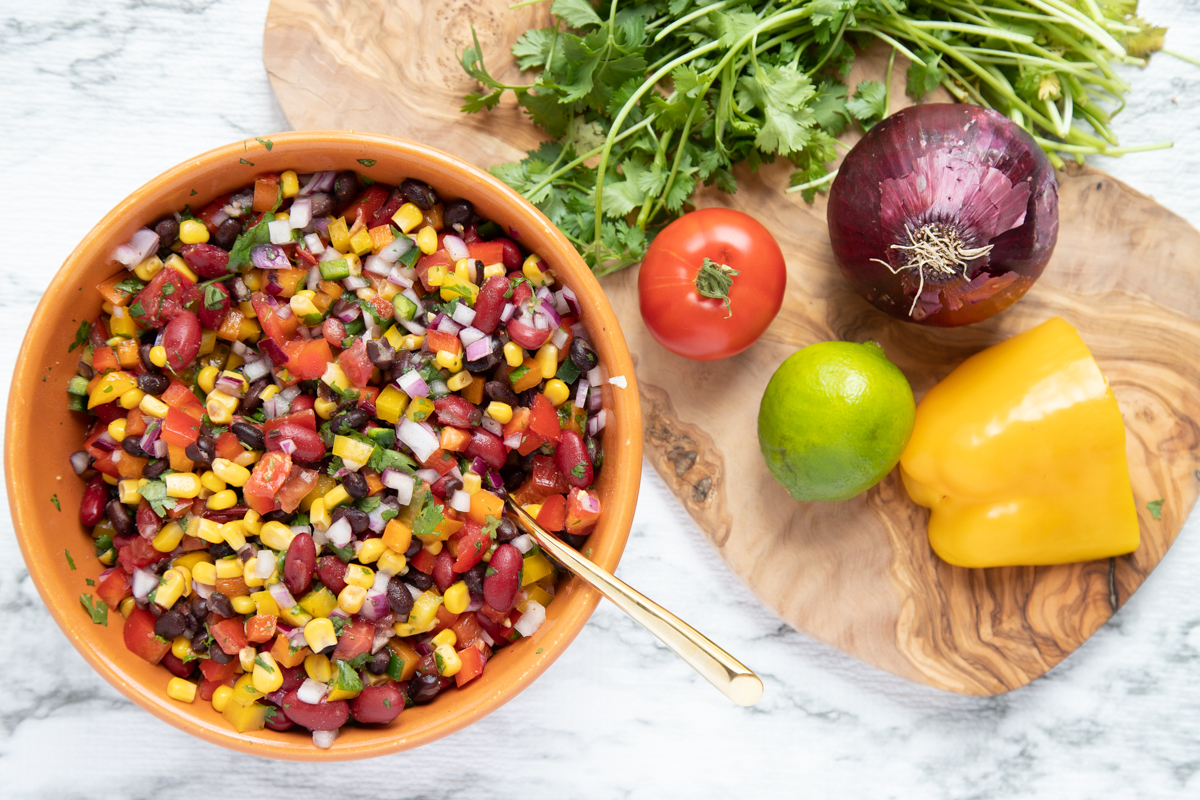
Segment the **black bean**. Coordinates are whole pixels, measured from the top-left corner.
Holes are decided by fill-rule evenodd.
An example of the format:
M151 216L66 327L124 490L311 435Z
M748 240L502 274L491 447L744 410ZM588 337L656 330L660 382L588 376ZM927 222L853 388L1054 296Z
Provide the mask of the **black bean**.
M138 389L150 395L160 395L168 389L170 385L170 379L160 373L154 372L145 372L138 376L137 383Z
M310 195L312 217L315 218L326 215L332 211L334 207L334 200L327 192L319 192Z
M150 358L150 352L153 348L152 343L144 343L139 346L139 359L147 371L155 371L159 368L154 365Z
M359 535L365 532L369 526L369 517L367 513L353 507L347 506L340 506L331 513L331 522L335 522L339 519L346 518L349 523L354 534Z
M537 388L535 387L520 393L518 396L518 404L523 407L532 408L539 393ZM514 404L514 411L516 407Z
M511 519L505 517L501 519L496 531L496 536L498 542L505 543L510 542L521 534L517 526Z
M516 491L523 484L526 478L526 471L520 465L510 466L506 465L500 472L505 487L509 492Z
M599 470L603 462L603 451L599 441L596 437L590 436L586 438L585 443L589 459L592 462L593 470Z
M413 537L408 548L405 553L406 559L410 561L417 555L423 547L423 542L417 538Z
M262 378L250 384L250 385L240 404L240 411L244 414L251 414L260 407L262 403L261 394L272 382L267 378Z
M365 666L368 672L375 675L381 675L385 673L390 662L390 649L384 648L373 655L371 659L366 662Z
M446 226L455 228L461 233L465 227L471 220L474 215L473 205L470 201L463 199L457 199L445 203L443 214L443 221Z
M172 217L168 217L161 220L154 226L154 231L159 235L159 246L168 248L172 246L178 238L179 226L178 222Z
M131 456L139 458L146 458L151 457L140 446L140 437L136 436L129 436L120 443L123 451Z
M266 514L262 515L262 521L265 522L275 521L290 525L295 516L294 512L292 513L286 512L280 509L271 511Z
M198 655L204 655L209 653L209 646L204 637L198 636L199 630L197 626L197 630L193 632L193 636L191 646L192 650ZM218 646L216 649L220 649Z
M430 703L441 691L441 684L440 677L435 674L416 675L409 686L409 696L415 706Z
M90 381L95 375L95 371L92 366L85 363L81 360L77 366L77 374Z
M117 534L124 537L134 535L135 531L134 521L125 506L118 500L113 499L109 502L105 509L109 520L112 524Z
M191 615L201 620L206 617L209 612L208 604L206 599L202 597L197 593L193 593L187 600L188 605Z
M215 456L216 440L210 435L202 433L197 440L185 448L185 455L193 461L209 465Z
M406 199L413 203L423 210L430 210L438 201L435 191L428 184L415 179L409 178L400 183L399 190Z
M410 568L409 572L404 575L403 580L407 583L422 591L426 591L435 584L431 575L419 571L414 568Z
M338 316L356 307L356 306L343 298L338 298L330 309L330 316Z
M586 533L581 535L563 532L556 535L560 538L560 539L576 550L580 549L586 541L588 537Z
M343 171L336 177L335 181L334 190L338 208L343 208L351 202L357 194L359 189L357 175L351 171Z
M498 402L504 403L515 409L519 403L519 398L508 383L504 381L487 381L484 386L484 390L489 399Z
M260 451L264 449L264 441L262 433L257 427L249 423L243 421L239 421L232 424L230 429L242 444L251 449Z
M169 641L174 639L183 633L187 626L184 613L178 609L174 608L165 613L156 620L154 627L155 634Z
M226 250L231 250L241 232L241 222L235 218L229 218L220 225L213 237L213 242L216 246Z
M345 489L352 498L359 500L368 496L370 492L370 488L365 478L357 472L349 472L343 477L342 482Z
M470 592L477 595L483 593L483 582L486 572L486 563L480 562L462 574L462 577Z
M389 607L392 613L396 615L396 621L401 622L407 621L414 604L414 599L406 585L399 576L394 576L389 580L386 593Z
M230 663L234 658L234 656L225 653L220 646L214 646L208 649L210 657L216 664L223 665Z
M229 598L223 593L215 590L210 596L208 600L208 606L212 612L225 617L235 617L236 613Z
M464 369L474 374L489 372L501 363L502 357L502 345L498 340L494 340L492 350L487 354L481 358L464 363Z
M226 542L218 542L210 545L207 550L214 559L219 559L228 557L233 555L237 552Z
M383 370L392 368L396 361L396 349L387 339L371 340L366 345L366 352L373 365Z
M576 337L572 342L570 346L570 357L574 365L583 372L589 371L597 366L598 362L598 357L590 345L580 337Z
M344 434L354 430L360 429L369 421L370 417L365 411L359 408L355 408L334 418L331 423L330 428L335 434Z
M452 477L448 477L446 481L443 485L443 490L447 498L451 497L458 490L462 489L463 484L462 480Z
M158 479L169 467L169 462L165 459L157 459L152 461L143 468L142 477L151 480Z

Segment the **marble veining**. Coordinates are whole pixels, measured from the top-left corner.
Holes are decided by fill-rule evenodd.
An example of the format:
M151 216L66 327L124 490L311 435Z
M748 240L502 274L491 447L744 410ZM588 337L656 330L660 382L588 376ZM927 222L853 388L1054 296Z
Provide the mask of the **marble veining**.
M759 796L855 798L1200 797L1200 528L1195 513L1167 557L1120 613L1064 663L1022 690L994 698L963 697L908 683L837 652L782 624L737 582L647 464L639 509L619 575L685 618L759 672L767 687L761 704L747 711L733 706L630 620L605 602L570 649L527 691L481 723L423 749L363 763L316 765L274 763L228 752L180 733L129 703L91 670L52 623L24 569L6 509L0 516L0 720L0 798L192 798L236 792L243 797L328 793L354 797L639 798ZM0 230L8 247L0 275L0 374L10 375L27 321L59 264L86 231L135 186L190 155L232 140L288 128L263 72L260 47L267 0L41 0L35 4L0 1L0 173L11 179L0 199ZM1174 139L1175 149L1092 161L1200 226L1200 69L1160 54L1148 69L1121 70L1137 92L1115 127L1125 145ZM1200 1L1150 0L1138 12L1171 28L1167 46L1200 55Z

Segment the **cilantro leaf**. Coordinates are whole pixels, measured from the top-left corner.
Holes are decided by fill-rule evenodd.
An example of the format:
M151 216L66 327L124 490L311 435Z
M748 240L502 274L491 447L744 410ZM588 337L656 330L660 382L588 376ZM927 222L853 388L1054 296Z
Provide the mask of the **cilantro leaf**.
M351 545L343 546L338 546L328 541L324 546L328 548L341 560L348 564L356 558L356 554L354 549Z
M1146 503L1147 507L1152 517L1156 520L1161 520L1162 516L1162 507L1165 501L1163 498Z
M107 626L108 606L103 600L99 599L94 600L92 595L88 594L81 594L79 599L81 603L90 616L94 624L99 624Z
M444 519L444 515L439 507L435 504L433 494L429 493L425 497L423 505L412 526L412 535L418 537L435 535L435 529Z
M142 498L146 500L160 517L164 516L170 511L178 507L178 501L174 498L168 497L165 481L161 480L155 480L146 484L139 489Z
M887 89L881 81L865 80L860 82L851 100L847 102L847 109L851 115L861 123L867 131L887 114Z
M268 243L270 239L268 223L275 220L274 213L266 212L259 223L238 236L230 252L227 268L230 272L234 272L248 262L250 251L256 246Z
M77 330L75 340L68 348L68 352L72 352L76 348L87 344L89 340L92 324L83 320Z
M927 94L935 90L941 83L944 76L939 66L941 58L941 53L936 55L926 50L918 54L925 63L913 61L907 71L907 93L915 100L919 100Z
M61 512L61 505L56 493L51 496L51 501L57 510Z
M354 692L361 691L363 687L362 681L355 668L349 662L339 659L335 659L336 672L334 680L334 684L337 689L350 692Z
M74 560L68 551L64 549L64 553L70 569L74 571L76 567Z
M358 163L365 167L372 167L377 163L375 159L359 158L361 159L356 159Z
M587 0L555 0L550 9L552 14L558 17L569 26L576 28L583 28L602 24L602 20Z
M136 295L145 287L145 283L134 277L129 277L115 285L114 289L128 296Z

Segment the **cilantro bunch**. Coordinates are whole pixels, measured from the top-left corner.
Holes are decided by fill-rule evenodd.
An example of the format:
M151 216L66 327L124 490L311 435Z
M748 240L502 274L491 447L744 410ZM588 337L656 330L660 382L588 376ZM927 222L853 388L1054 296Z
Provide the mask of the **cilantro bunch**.
M654 235L678 215L701 183L735 193L734 165L745 164L752 170L781 156L793 163L792 187L810 201L833 180L828 167L843 146L835 138L854 120L867 129L888 114L890 78L896 52L910 58L906 91L917 100L942 85L958 100L996 108L1030 131L1059 166L1062 152L1081 160L1088 153L1116 154L1165 145L1119 148L1108 124L1129 88L1114 72L1110 62L1139 63L1162 46L1164 31L1136 17L1136 0L763 0L659 0L603 4L598 11L588 0L554 0L555 26L528 30L511 46L519 67L538 74L532 84L504 84L491 75L483 63L478 38L462 55L462 66L481 85L461 109L469 114L493 107L508 90L535 123L552 138L519 162L497 165L492 172L537 205L576 246L596 273L608 274L640 261ZM851 97L844 83L858 48L878 38L893 49L886 82L862 81Z

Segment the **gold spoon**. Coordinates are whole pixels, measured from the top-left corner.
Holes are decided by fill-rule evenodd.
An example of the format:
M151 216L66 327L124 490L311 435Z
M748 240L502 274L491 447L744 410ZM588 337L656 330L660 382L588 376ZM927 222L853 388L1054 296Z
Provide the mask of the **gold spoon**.
M752 706L761 698L764 684L755 673L685 622L608 572L593 563L540 527L532 517L509 497L506 503L521 525L541 548L572 572L584 580L649 631L730 699L742 706Z

